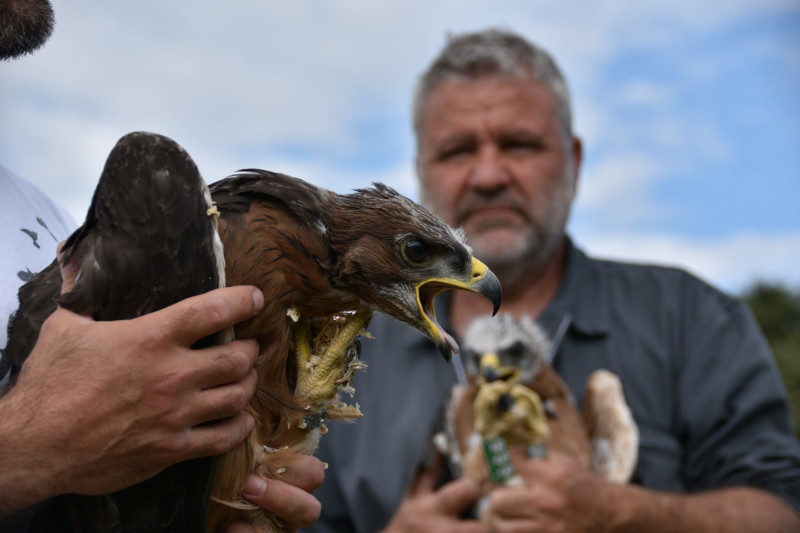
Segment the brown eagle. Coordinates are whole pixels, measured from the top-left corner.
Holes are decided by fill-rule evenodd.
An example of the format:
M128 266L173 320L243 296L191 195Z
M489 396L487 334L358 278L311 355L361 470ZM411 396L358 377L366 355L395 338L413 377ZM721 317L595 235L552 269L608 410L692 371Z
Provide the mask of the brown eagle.
M436 441L439 448L449 459L452 471L470 477L482 484L487 493L495 484L522 484L507 454L507 446L524 445L532 457L544 459L554 450L570 455L586 468L606 479L622 483L627 482L634 472L638 453L638 430L626 403L619 378L606 370L595 371L587 381L586 404L583 414L579 411L567 386L551 366L552 346L550 340L538 324L526 317L518 319L507 313L493 318L485 317L477 319L470 325L463 341L467 382L454 387L445 418L445 431L438 435Z
M266 531L281 527L272 518L242 501L238 495L248 472L253 469L267 477L279 477L291 464L291 454L313 452L320 434L326 431L323 419L361 417L358 406L347 406L339 395L349 390L354 372L363 366L358 361L358 334L363 334L374 309L417 329L433 340L447 358L458 346L437 322L433 302L436 295L448 289L463 289L483 294L499 306L501 295L498 279L471 253L462 233L451 228L435 215L381 183L343 196L291 177L261 170L244 170L210 187L220 213L220 235L224 243L229 284L253 283L264 291L267 303L262 313L236 327L236 337L256 337L263 351L257 364L260 386L249 408L257 421L256 428L244 445L221 458L209 519L210 529L242 517Z
M434 296L448 289L461 289L483 294L499 307L501 295L498 279L472 254L461 233L410 200L381 183L343 196L286 175L259 170L244 170L210 186L215 207L204 203L190 218L208 225L218 221L228 285L251 284L264 290L266 304L261 313L236 327L237 338L256 337L262 350L257 363L260 385L248 408L256 420L256 428L243 445L215 461L211 459L179 464L142 484L115 494L93 498L76 496L80 505L68 502L69 509L83 508L83 528L88 531L216 531L234 520L245 520L263 532L283 529L276 518L241 499L241 490L249 472L279 479L291 467L294 454L313 453L319 436L326 431L325 419L361 417L359 405L346 405L341 396L351 390L354 373L364 366L358 360L359 335L363 335L374 310L380 311L430 336L445 356L458 349L454 340L438 325L433 304ZM71 247L82 239L95 239L105 217L124 221L110 225L135 229L128 242L107 249L107 260L123 265L130 248L153 254L138 268L125 269L135 278L141 272L135 291L116 281L116 269L95 271L95 248L77 250L72 256L81 261L81 277L88 280L77 289L92 304L75 309L90 312L98 319L126 318L158 308L137 304L154 293L170 295L170 303L186 296L170 288L185 282L201 293L217 286L224 277L205 272L219 263L211 250L216 234L186 241L184 226L160 216L150 204L162 192L156 186L151 194L139 190L140 181L117 182L112 197L124 200L141 193L148 199L137 209L106 202L100 192L112 169L131 167L158 186L165 174L175 177L186 170L155 164L164 160L161 147L150 145L143 153L123 152L123 159L106 165L87 223L67 243ZM52 311L60 282L58 268L52 267L21 289L22 307L11 336L24 337L15 352L16 365L21 365L36 340L30 335ZM197 283L191 269L196 263L202 270L209 283ZM122 312L108 313L117 300L127 302ZM209 493L211 501L207 523L203 525ZM164 217L174 208L183 213L183 207L164 208ZM119 142L126 145L139 137L125 138ZM96 293L117 296L98 300ZM178 269L162 279L163 270ZM165 257L160 247L174 249Z

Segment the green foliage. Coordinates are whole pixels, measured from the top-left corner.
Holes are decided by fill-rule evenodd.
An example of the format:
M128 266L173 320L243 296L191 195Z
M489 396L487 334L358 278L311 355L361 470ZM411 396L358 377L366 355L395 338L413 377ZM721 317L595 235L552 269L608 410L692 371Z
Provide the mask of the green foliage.
M743 298L750 306L763 330L772 349L786 385L793 408L795 432L800 439L800 291L794 291L780 284L764 282L758 282L746 291Z

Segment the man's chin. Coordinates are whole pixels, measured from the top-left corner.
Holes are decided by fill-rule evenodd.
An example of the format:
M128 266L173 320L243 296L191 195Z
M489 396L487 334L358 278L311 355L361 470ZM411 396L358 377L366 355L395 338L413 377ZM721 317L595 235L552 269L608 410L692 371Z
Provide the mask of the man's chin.
M501 230L482 231L475 235L468 234L468 240L473 250L475 256L492 268L494 264L502 265L519 259L528 253L534 241L519 231Z
M468 233L468 240L476 257L485 263L497 274L528 270L537 268L549 260L563 238L563 232L548 239L543 239L539 234L525 231L505 231L485 231L473 235Z

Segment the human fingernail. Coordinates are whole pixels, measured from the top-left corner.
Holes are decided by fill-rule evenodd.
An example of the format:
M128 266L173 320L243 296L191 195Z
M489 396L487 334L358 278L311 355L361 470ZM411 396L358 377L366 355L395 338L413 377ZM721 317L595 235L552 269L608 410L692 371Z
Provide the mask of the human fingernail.
M264 305L264 296L262 291L257 289L258 290L253 291L253 301L257 311L262 309Z
M252 431L255 425L255 421L253 417L248 414L245 418L246 430L248 434Z
M259 497L263 495L266 490L267 486L266 480L254 475L250 475L247 479L244 487L243 494L245 496Z

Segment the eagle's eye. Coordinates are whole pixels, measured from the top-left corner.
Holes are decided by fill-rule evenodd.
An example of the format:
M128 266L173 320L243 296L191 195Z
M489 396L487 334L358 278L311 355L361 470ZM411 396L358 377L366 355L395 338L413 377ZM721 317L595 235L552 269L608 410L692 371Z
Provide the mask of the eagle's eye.
M427 263L431 258L431 252L429 246L422 241L416 238L412 238L405 242L403 249L403 256L409 263L418 265Z
M506 350L507 355L513 360L518 361L522 359L525 353L525 347L522 342L517 341Z

